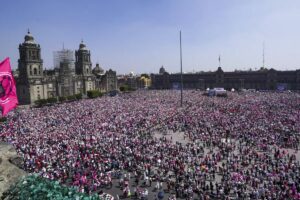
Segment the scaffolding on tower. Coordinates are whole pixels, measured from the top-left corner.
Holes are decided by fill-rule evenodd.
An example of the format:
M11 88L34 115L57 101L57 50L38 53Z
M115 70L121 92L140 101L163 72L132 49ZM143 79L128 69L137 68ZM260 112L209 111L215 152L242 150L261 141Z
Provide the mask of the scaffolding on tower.
M63 48L63 49L59 51L55 51L53 52L54 58L54 67L58 69L60 69L62 65L62 63L66 64L72 71L75 70L75 66L74 63L75 59L74 56L74 52L72 50L66 49Z

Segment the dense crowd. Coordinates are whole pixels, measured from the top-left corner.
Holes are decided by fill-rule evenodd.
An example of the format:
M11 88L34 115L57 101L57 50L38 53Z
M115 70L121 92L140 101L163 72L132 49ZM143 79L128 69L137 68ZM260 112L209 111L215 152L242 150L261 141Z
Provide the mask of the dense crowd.
M157 198L211 199L300 199L300 157L298 152L300 137L300 96L296 93L231 93L225 98L203 96L199 91L184 91L184 106L180 108L180 94L176 91L138 91L133 93L123 94L113 97L106 97L90 100L84 100L39 108L21 109L10 114L7 123L0 124L0 138L16 147L17 153L24 158L24 169L29 172L35 172L46 178L58 180L62 183L78 187L79 191L90 193L112 186L113 179L118 179L124 197L134 195L141 200L148 196L147 188L154 185L158 193ZM173 137L180 133L184 134L185 142L174 142ZM128 184L133 178L135 185ZM165 136L171 133L171 138ZM157 137L158 132L161 136Z

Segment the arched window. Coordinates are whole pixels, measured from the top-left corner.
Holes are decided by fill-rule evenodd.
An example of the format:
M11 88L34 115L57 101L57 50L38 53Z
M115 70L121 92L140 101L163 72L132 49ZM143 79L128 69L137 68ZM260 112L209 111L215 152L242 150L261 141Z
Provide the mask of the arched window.
M88 67L86 70L87 75L89 72Z
M37 68L34 68L34 75L37 75Z

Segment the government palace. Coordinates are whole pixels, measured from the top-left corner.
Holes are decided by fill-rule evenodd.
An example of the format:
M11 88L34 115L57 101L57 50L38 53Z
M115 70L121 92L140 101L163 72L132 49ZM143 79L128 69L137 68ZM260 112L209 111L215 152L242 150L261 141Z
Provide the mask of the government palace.
M296 70L286 71L278 71L274 69L270 69L262 68L258 70L252 71L253 70L244 71L224 72L220 66L216 71L210 72L188 73L182 74L183 89L197 89L204 90L208 88L222 87L228 90L234 89L237 90L245 89L266 90L300 90L300 69ZM176 89L180 88L181 84L181 74L179 73L171 74L167 72L163 66L160 69L158 74L151 74L152 89Z

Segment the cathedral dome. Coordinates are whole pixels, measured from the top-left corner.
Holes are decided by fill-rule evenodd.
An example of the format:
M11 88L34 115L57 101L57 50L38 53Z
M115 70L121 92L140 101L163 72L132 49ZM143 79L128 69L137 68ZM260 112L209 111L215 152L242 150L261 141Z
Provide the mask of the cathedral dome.
M87 50L86 45L82 40L79 46L79 49L82 50Z
M159 71L159 74L164 74L166 71L164 67L162 66Z
M97 62L96 66L92 71L94 74L99 75L104 74L104 70L102 69L98 63Z
M34 38L28 29L28 33L25 35L24 40L25 38L25 43L33 43L31 44L35 43Z

